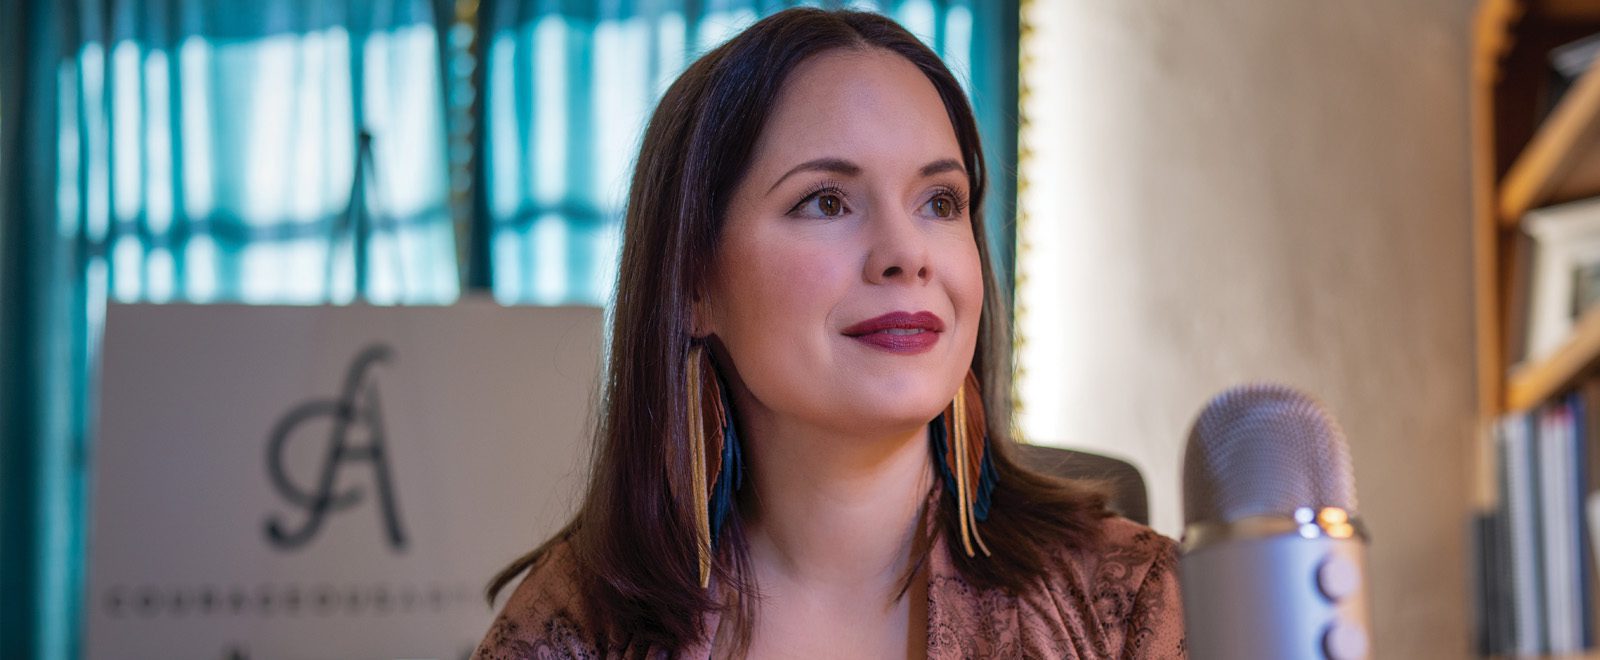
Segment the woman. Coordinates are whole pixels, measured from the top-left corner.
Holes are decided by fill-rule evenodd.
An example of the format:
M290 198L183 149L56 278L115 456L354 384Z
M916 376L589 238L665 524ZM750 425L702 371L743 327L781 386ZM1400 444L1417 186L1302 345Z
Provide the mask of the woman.
M1107 511L1103 494L1025 470L1010 456L1007 316L989 263L981 215L986 173L972 113L956 80L932 52L892 20L866 13L794 9L768 17L695 62L668 90L648 125L632 182L607 377L590 489L578 515L561 533L498 575L489 597L527 571L477 652L477 657L1182 657L1184 651L1173 542Z

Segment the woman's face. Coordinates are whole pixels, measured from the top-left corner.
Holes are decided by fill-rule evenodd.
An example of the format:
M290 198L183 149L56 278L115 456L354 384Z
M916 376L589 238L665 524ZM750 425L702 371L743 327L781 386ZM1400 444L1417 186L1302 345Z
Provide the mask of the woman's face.
M882 48L826 52L803 63L789 77L754 149L751 166L731 197L712 277L696 313L696 333L717 335L734 365L735 397L741 415L754 413L852 434L901 432L926 423L947 406L972 363L984 293L982 271L967 202L970 191L958 141L936 88L911 62Z

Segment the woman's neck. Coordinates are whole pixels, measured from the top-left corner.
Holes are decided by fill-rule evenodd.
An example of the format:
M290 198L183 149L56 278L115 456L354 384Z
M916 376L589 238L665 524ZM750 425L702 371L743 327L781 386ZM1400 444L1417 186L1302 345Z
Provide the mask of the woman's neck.
M795 425L750 420L746 430L753 491L745 502L752 559L764 592L770 587L785 591L796 588L822 595L866 597L874 592L888 598L897 594L917 533L921 508L933 483L926 426L899 434L853 437Z

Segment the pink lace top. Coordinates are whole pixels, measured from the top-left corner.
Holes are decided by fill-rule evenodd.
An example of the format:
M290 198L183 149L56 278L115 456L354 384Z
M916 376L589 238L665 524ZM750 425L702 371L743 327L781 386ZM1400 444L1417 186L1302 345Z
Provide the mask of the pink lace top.
M968 584L953 566L942 534L938 536L929 559L927 648L928 658L1186 658L1175 542L1125 518L1108 518L1103 522L1106 544L1095 553L1064 547L1055 554L1061 560L1029 588L1015 595L997 589L979 590ZM566 544L557 544L523 579L472 657L478 660L541 658L667 658L669 654L660 649L599 649L581 616L572 579L574 563ZM706 616L706 637L677 655L683 658L709 658L717 629L717 615Z

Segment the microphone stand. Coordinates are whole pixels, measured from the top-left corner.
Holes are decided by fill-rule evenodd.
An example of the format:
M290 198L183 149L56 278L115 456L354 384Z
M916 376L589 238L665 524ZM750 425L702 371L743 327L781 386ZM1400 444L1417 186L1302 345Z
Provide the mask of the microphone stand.
M363 128L358 134L355 165L349 202L344 213L331 227L324 272L325 300L331 305L335 247L347 233L352 243L354 279L354 292L353 301L370 302L370 246L374 228L370 206L367 202L367 183L370 176L374 187L380 189L372 147L373 137L371 132ZM394 241L392 248L393 264L401 289L396 303L404 304L406 295L410 292L404 257L401 253L401 233L392 218L387 224Z

